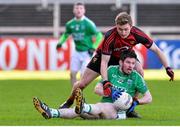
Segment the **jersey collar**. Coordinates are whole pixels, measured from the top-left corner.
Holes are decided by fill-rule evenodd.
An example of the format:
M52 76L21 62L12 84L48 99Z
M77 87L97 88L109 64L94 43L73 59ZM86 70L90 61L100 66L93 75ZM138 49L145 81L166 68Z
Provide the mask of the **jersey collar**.
M119 74L121 71L123 75L128 77L132 72L130 74L126 74L122 69L123 68L119 67Z
M81 21L85 19L85 16L82 16L80 20L79 20L75 17L74 16L74 20L76 20Z

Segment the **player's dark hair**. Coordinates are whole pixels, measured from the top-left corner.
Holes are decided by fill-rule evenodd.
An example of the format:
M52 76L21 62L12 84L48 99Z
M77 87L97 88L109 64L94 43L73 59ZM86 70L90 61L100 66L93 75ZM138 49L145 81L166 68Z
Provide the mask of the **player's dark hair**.
M120 60L124 61L125 59L129 57L129 58L133 58L137 59L137 56L134 50L130 49L125 49L127 50L123 50L120 54Z
M81 2L78 2L73 5L80 5L85 6L85 4Z

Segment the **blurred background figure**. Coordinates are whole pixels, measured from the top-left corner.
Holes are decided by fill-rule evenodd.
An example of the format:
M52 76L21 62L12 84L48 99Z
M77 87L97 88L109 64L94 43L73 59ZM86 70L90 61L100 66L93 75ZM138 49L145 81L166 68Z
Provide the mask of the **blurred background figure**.
M84 15L85 13L85 5L82 3L76 3L73 8L73 12L75 17L66 23L66 28L65 33L62 34L57 45L57 49L61 48L63 43L66 42L66 41L71 34L75 43L75 50L73 50L71 58L70 66L70 70L71 84L72 86L77 80L77 74L80 70L82 76L82 74L83 72L86 67L86 66L93 54L95 50L98 46L100 42L101 42L103 37L102 33L97 30L95 23L89 19Z

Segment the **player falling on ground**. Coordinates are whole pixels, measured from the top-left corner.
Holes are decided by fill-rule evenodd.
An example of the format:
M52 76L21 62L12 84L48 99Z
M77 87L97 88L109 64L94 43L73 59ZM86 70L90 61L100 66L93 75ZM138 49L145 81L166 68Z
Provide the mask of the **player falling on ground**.
M107 82L104 86L101 82L95 87L95 90L98 95L104 96L102 100L102 102L94 104L88 104L84 103L84 100L83 95L81 89L77 88L75 94L76 102L76 106L75 108L71 108L57 109L49 108L45 103L41 102L38 98L34 98L33 101L35 108L46 118L74 118L80 116L84 118L88 118L109 119L117 119L119 115L118 116L118 111L122 109L113 103L115 101L120 97L121 99L122 92L126 91L128 93L133 97L137 91L143 95L142 97L131 102L129 109L126 111L128 115L128 113L133 111L137 105L147 104L151 102L152 101L152 97L142 77L142 76L133 69L135 65L137 57L134 51L130 50L131 51L127 50L122 53L120 58L119 65L115 66L110 66L108 70L108 78L112 83L112 84Z

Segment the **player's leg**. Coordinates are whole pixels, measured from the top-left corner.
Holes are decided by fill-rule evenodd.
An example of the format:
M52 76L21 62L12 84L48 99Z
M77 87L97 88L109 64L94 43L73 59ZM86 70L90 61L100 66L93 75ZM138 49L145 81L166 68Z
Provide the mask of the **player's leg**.
M112 104L113 103L102 103L90 104L86 104L84 101L83 94L81 90L82 89L77 88L76 91L75 96L76 100L76 104L75 111L77 114L81 114L82 117L83 114L87 114L91 115L91 118L95 118L108 119L116 119L117 117L117 111Z
M98 115L99 119L116 119L117 117L117 110L113 107L112 103L98 103L94 104L84 104L84 106L82 110L83 113L87 113L95 117L97 117Z
M79 81L80 82L76 82L75 85L74 90L78 87L82 89L83 89L95 79L100 75L100 74L88 68L86 68L82 76Z
M80 72L81 67L82 63L81 65L81 57L80 59L81 55L79 52L75 51L74 51L71 57L70 72L71 85L73 86L77 80L77 74L79 70Z
M62 118L69 118L67 119L75 118L79 116L80 115L75 113L75 109L73 108L65 108L63 109L58 109L59 113L60 113L59 117ZM57 110L57 109L56 108L56 110Z
M74 98L74 90L79 87L79 88L83 89L89 84L91 84L89 83L95 79L95 78L99 76L99 74L87 68L86 69L83 75L80 80L81 81L77 81L73 86L73 87L70 97L58 108L68 108L73 104L75 96Z
M74 118L79 116L79 115L75 113L74 108L58 109L51 108L47 105L41 101L41 100L36 97L33 98L33 103L36 109L45 119L56 118Z
M103 119L116 119L117 117L117 111L115 107L114 107L112 103L99 103L99 105L98 105L101 109L101 113L102 111L101 116Z
M95 79L100 75L100 71L101 57L99 54L96 54L91 60L84 71L81 78L80 79L79 83L78 81L77 83L74 89L74 90L78 87L82 89L83 89Z
M72 88L73 86L77 80L77 75L78 71L72 71L72 69L70 73L70 77Z
M35 98L34 96L33 101L34 106L39 113L46 119L48 119L52 118L52 116L50 112L50 110L48 106L49 105L47 105L41 101L41 100L36 97Z
M76 85L77 83L76 84L77 80L77 77L76 77L79 70L80 70L81 66L81 60L80 62L81 53L80 55L77 51L73 51L72 58L71 56L71 61L70 72L71 70L70 74L71 80L72 90L71 94L67 100L62 104L59 106L59 109L64 108L69 108L73 103L74 99L73 90L74 92L74 87L77 88L74 86L78 86Z
M82 117L82 116L87 114L90 116L88 117L89 116L85 116L82 118L92 119L116 119L117 117L117 111L112 105L112 103L107 103L109 104L104 103L88 104L85 103L83 106L82 111L83 112L79 115Z
M89 113L88 114L97 116L98 115L101 113L101 108L99 108L98 104L87 104L86 105L85 100L83 96L82 90L79 88L77 88L75 92L75 98L76 102L75 111L77 114Z
M87 66L91 59L90 55L89 55L88 51L84 52L83 52L80 59L82 64L81 65L80 72L82 78L82 76Z
M101 59L95 55L91 60L85 70L81 78L80 77L80 81L77 81L73 86L73 87L70 97L58 108L68 108L73 104L74 98L74 90L78 87L82 89L83 89L95 79L100 75L99 73L100 69L100 65Z
M92 119L100 119L100 116L99 115L95 116L97 115L92 115L87 113L84 113L80 114L80 117L84 119L89 119L87 120Z

